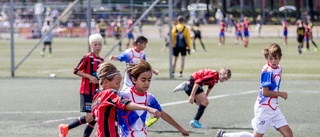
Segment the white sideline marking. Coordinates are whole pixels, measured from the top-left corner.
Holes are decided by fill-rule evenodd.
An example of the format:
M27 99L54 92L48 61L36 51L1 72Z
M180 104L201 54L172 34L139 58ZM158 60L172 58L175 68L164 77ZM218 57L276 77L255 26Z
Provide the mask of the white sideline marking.
M0 115L9 114L47 114L56 113L54 114L61 113L80 113L80 112L75 110L73 111L28 111L30 112L26 111L22 111L8 112L0 112ZM259 91L253 90L252 91L238 92L240 93L227 94L217 95L208 97L208 99L213 99L226 97L240 95L249 94L254 93ZM187 100L183 100L185 101L179 101L167 103L161 104L162 107L175 105L180 104L186 103L190 102ZM56 120L59 121L59 120L60 119ZM53 119L52 121L54 121Z
M236 93L230 94L217 95L208 97L208 99L213 99L226 97L238 95L250 94L252 93L259 92L255 90L251 90L253 91L248 91ZM189 100L183 100L185 101L180 101L168 103L161 104L162 107L167 106L176 105L178 104L189 103Z

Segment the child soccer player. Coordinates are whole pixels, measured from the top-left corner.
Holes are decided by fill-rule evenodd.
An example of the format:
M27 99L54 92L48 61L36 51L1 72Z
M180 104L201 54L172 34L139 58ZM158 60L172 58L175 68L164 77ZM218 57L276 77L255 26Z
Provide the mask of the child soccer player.
M226 26L226 25L224 21L225 20L221 20L219 25L220 29L219 38L219 46L222 46L220 45L224 46L225 44L225 32L224 34Z
M148 90L150 86L152 77L152 68L150 64L144 60L141 60L136 63L129 66L128 65L127 72L134 85L129 89L119 92L122 97L138 104L142 104L149 107L154 108L161 112L160 117L168 123L174 127L182 133L182 135L187 136L189 135L189 132L183 128L168 114L163 110L157 100ZM145 110L125 111L119 110L118 115L119 121L119 125L121 132L121 137L147 137L147 131L145 123L147 118L147 113Z
M210 69L204 69L198 70L192 74L188 81L185 82L181 84L174 89L174 92L179 91L185 91L185 92L189 97L189 103L192 104L195 102L199 107L195 116L193 120L190 121L190 125L195 128L203 128L205 127L201 125L199 121L204 112L204 111L209 103L208 98L207 98L210 92L216 83L217 84L220 80L220 82L224 82L231 78L231 70L226 68L224 68L219 71L214 70ZM208 86L205 92L202 87L206 85L207 86Z
M148 40L147 38L143 36L139 36L134 43L134 47L131 48L126 50L120 54L116 56L111 55L109 58L110 60L121 61L119 62L125 61L127 65L134 64L141 59L146 60L146 55L144 51L143 50L145 49L148 42ZM126 72L124 79L124 84L122 88L122 90L124 90L133 86L132 82L127 75L127 73ZM157 75L158 73L158 71L157 70L153 70L153 73Z
M289 23L284 19L282 19L283 33L284 43L285 47L287 45L288 35L288 31Z
M203 44L201 35L201 31L199 27L199 23L192 25L191 31L194 33L194 37L192 38L193 40L193 52L197 51L196 50L196 44L195 43L196 39L199 39L201 45L204 51L206 51L205 45Z
M241 44L243 40L242 35L242 22L241 24L240 20L237 20L235 27L235 31L236 35L235 33L236 37L236 41L235 44L238 44L239 43L239 39Z
M82 124L87 124L83 135L85 137L89 137L94 127L95 123L91 114L91 107L93 96L95 91L99 89L99 81L97 75L97 70L100 63L105 62L103 58L99 56L100 51L101 53L103 37L99 34L92 34L89 38L89 43L91 48L91 52L83 56L83 57L74 69L73 73L78 76L82 77L80 88L80 111L82 112L86 112L86 116L82 116L76 119L70 123L68 124L60 124L59 127L59 136L62 137L66 137L68 133L68 130L72 129Z
M312 21L309 19L308 20L308 27L310 30L309 36L310 40L313 44L315 47L314 51L317 52L318 51L318 47L314 41L313 42L313 37L312 33L313 25Z
M126 26L127 24L126 32L127 30L127 33L128 41L126 45L126 49L128 49L130 47L130 43L131 41L134 46L134 37L133 33L134 29L132 16L127 22Z
M293 135L292 131L283 115L278 106L278 97L281 97L286 100L288 96L287 97L287 93L279 90L282 77L282 68L279 64L282 56L282 52L280 46L275 43L270 43L264 50L264 56L267 63L263 66L260 79L260 91L257 97L254 107L254 113L255 117L252 119L251 123L254 130L253 134L246 132L231 133L227 133L222 129L217 132L216 137L229 137L233 136L252 137L262 137L269 127L272 126L276 128L284 137L292 137Z
M299 54L302 54L302 50L304 42L305 30L305 28L302 22L300 20L298 23L297 33L298 37L297 35L298 46L298 50Z
M243 43L245 48L246 46L247 48L249 41L249 31L250 23L247 18L248 17L244 17L244 21L242 23L244 38Z
M120 40L120 39L121 37L121 24L119 21L118 23L116 19L112 25L113 30L113 34L116 39L116 40ZM119 51L122 51L122 47L121 40L119 43Z
M144 110L150 113L154 114L155 118L160 116L160 112L156 109L143 105L137 104L135 103L120 97L117 91L120 87L120 85L122 78L121 74L113 64L109 63L102 63L98 71L98 76L100 80L100 84L103 90L97 92L94 96L92 106L92 113L94 117L98 124L97 131L96 129L95 137L119 137L118 130L118 121L117 114L118 110Z

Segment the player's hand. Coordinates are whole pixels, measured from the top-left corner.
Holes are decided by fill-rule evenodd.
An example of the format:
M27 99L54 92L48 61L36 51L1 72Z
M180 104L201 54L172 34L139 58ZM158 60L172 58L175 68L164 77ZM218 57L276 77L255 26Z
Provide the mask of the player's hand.
M160 112L156 109L150 107L149 106L147 111L152 114L153 114L154 119L155 118L159 118L161 114L161 112Z
M189 136L189 131L188 131L184 129L183 129L180 131L183 136Z
M90 79L90 83L98 84L99 82L98 78L94 76L92 76L88 79Z
M286 100L288 96L287 93L288 92L281 92L281 95L280 96L284 99Z
M187 49L187 52L189 56L190 54L190 49Z
M195 97L191 96L189 98L189 103L192 104L194 103L194 98Z
M153 74L158 75L159 71L157 70L153 70Z
M109 58L109 60L113 60L114 58L114 56L112 54Z

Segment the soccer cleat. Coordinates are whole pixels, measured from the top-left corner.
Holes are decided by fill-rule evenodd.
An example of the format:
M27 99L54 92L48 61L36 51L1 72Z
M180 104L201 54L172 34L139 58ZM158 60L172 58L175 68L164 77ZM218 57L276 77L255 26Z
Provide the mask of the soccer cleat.
M45 53L42 51L41 50L40 54L43 58Z
M318 50L318 48L316 48L315 47L314 52L317 52Z
M173 92L182 91L186 92L188 90L188 86L186 82L185 81L183 82L176 87L174 88Z
M66 124L60 124L58 128L59 128L59 137L66 137L68 133L68 125Z
M201 125L198 120L192 120L191 119L190 124L193 128L203 128L205 127Z
M182 73L180 71L179 76L180 77L182 77Z
M223 134L227 132L222 129L219 129L215 136L216 137L223 137Z
M149 127L158 121L158 118L149 117L146 122L146 126Z
M50 59L53 55L52 54L48 54L48 56Z

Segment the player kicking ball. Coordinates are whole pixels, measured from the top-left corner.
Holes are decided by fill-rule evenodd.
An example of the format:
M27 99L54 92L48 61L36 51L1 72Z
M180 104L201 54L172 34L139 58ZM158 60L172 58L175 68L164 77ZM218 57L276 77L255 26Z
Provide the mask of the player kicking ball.
M226 81L230 79L231 77L231 70L226 68L223 68L219 71L210 69L206 69L198 70L192 74L190 78L186 81L179 85L174 89L174 92L180 91L184 91L189 97L189 103L191 104L195 103L199 106L196 114L193 120L190 121L190 125L195 128L204 128L204 127L199 121L209 103L208 96L210 92L214 86L216 84L220 81L221 83ZM206 90L207 91L204 91L203 86L208 86Z

